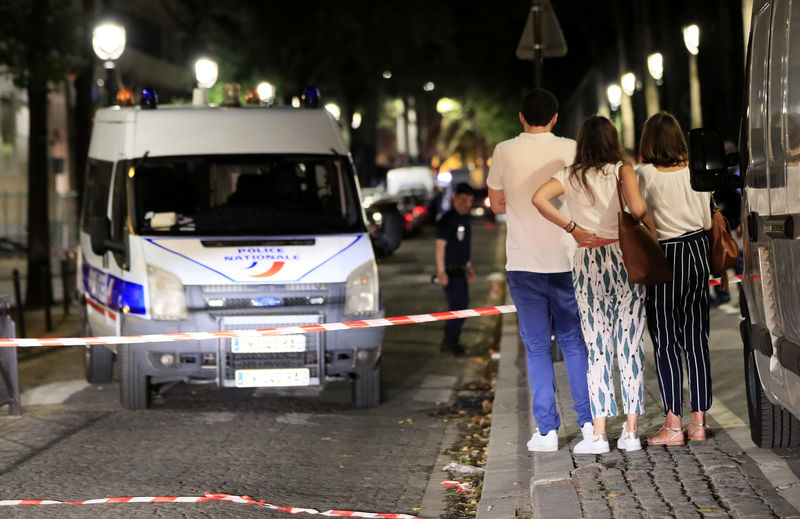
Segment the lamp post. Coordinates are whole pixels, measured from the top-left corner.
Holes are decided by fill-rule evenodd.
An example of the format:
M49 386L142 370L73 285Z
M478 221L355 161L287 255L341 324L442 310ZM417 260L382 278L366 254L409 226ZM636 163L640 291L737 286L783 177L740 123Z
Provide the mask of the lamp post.
M661 84L663 76L663 54L656 52L648 56L647 63L649 75L645 87L645 92L648 118L660 110L660 103L658 90L657 86Z
M627 149L636 149L635 139L634 116L634 112L631 97L634 93L636 89L637 79L633 72L629 72L622 75L620 84L623 95L621 97L622 136L622 140L623 146Z
M205 105L208 101L208 94L207 90L215 84L218 78L218 64L214 61L208 58L201 58L196 61L194 66L195 70L195 75L198 87L193 90L193 104L198 105Z
M700 87L697 63L697 55L699 51L699 28L696 24L692 24L683 28L683 36L685 45L689 53L690 102L691 120L692 129L702 127L702 113L700 95Z
M93 49L98 58L103 61L103 65L106 71L106 82L104 86L106 91L106 105L114 105L115 94L114 73L116 65L115 61L120 58L124 51L126 42L126 35L124 27L113 23L108 22L97 25L94 29L92 36L92 43Z

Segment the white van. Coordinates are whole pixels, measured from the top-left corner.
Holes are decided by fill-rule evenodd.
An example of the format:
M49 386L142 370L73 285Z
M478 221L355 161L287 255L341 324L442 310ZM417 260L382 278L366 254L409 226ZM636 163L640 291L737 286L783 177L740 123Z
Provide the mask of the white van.
M382 317L376 264L361 205L356 173L337 123L326 110L258 107L201 107L186 105L148 109L111 107L97 111L91 140L80 231L81 262L77 284L85 302L85 335L133 335L264 328ZM361 408L379 404L379 364L382 328L282 336L87 347L86 374L90 383L110 382L115 358L120 360L121 402L128 409L146 408L156 386L177 382L212 383L229 388L320 386L332 378L354 378L354 403Z
M800 361L800 3L787 0L754 0L748 51L744 109L739 140L739 155L724 156L722 141L718 132L700 129L690 131L690 165L694 189L709 191L728 186L742 186L742 211L744 271L740 293L742 320L740 330L743 343L745 389L747 396L751 437L756 445L767 448L800 446ZM727 174L726 167L740 163L741 181Z

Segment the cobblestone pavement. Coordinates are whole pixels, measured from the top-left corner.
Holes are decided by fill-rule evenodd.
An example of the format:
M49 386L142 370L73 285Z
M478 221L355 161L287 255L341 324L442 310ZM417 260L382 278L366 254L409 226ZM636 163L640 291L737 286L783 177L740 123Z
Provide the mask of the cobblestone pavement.
M797 488L776 489L762 471L771 468L758 465L741 446L743 436L748 441L743 372L741 365L741 347L733 333L739 318L734 312L712 312L712 335L711 339L712 371L715 400L707 419L710 426L709 439L703 442L691 442L685 446L647 447L645 437L655 433L664 422L650 343L646 345L645 387L647 412L640 417L639 428L644 445L642 450L629 453L616 450L616 441L622 425L622 417L610 419L607 429L612 452L602 455L573 455L572 482L576 490L583 516L589 519L612 518L751 518L800 517L800 513L783 497L796 498ZM566 379L558 376L559 407L565 417L565 434L571 450L579 439ZM563 373L563 364L559 363L556 368ZM781 492L795 492L791 496Z
M398 512L431 517L421 508L432 473L441 473L439 458L447 425L437 412L472 360L440 355L441 323L387 328L382 363L383 402L377 409L356 410L350 402L350 384L332 383L321 395L306 391L232 391L209 387L177 386L155 401L152 409L130 413L119 408L117 384L88 387L57 404L26 406L22 418L0 417L0 499L54 499L64 501L117 496L200 495L208 491L250 496L276 505L374 512ZM386 315L439 311L445 306L440 287L430 283L430 272L420 265L432 264L433 245L424 235L407 243L380 266ZM83 507L63 505L0 509L0 517L239 517L289 517L286 513L245 505L212 502L199 504L132 504ZM81 349L65 349L37 359L45 370L72 372L82 361ZM482 329L481 318L466 321L465 342L486 341L491 331ZM485 257L478 252L477 271L488 274L494 271L494 247L486 246ZM473 286L473 303L484 303L492 284L487 275ZM475 229L475 242L494 243L495 230ZM22 385L26 386L24 365Z

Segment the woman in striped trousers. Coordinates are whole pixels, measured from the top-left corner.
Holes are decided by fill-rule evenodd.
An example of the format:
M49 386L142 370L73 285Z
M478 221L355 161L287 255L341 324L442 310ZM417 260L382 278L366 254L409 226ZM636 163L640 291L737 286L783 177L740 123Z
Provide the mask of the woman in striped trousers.
M653 214L660 243L673 270L673 279L669 283L648 287L646 301L648 329L654 346L655 360L665 416L665 424L647 443L651 445L683 445L685 441L682 423L683 403L683 364L685 360L689 382L691 414L686 430L689 441L706 439L705 414L712 402L709 350L709 244L705 231L711 227L710 194L692 191L687 165L688 148L679 124L671 114L660 111L645 122L640 143L643 164L638 171L648 207Z

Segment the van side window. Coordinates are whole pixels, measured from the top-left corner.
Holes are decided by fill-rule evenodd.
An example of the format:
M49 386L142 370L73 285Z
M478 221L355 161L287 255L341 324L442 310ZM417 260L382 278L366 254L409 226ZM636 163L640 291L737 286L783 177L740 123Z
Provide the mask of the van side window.
M787 71L788 65L786 58L789 33L787 21L789 16L790 1L781 0L773 3L773 24L771 32L769 83L769 156L768 167L770 195L770 210L771 214L785 213L785 198L782 193L774 190L784 187L786 183L786 150L784 145L786 127L784 114Z
M84 186L83 207L81 219L81 228L88 233L90 218L98 216L107 216L109 187L110 189L113 166L112 162L90 159L87 170L87 175Z
M785 213L790 214L800 214L800 91L796 88L786 88L786 109L785 138L784 142L787 165L785 194L786 200ZM795 30L789 31L789 38L787 55L787 76L785 85L797 85L800 80L800 2L794 1L791 4L791 11L788 16L790 27Z
M114 176L112 191L111 223L110 230L111 240L118 242L125 243L129 234L127 224L128 207L127 192L127 174L128 164L125 162L119 162L117 166ZM125 256L115 252L114 255L120 267L127 269L127 262Z
M766 148L767 128L767 79L769 60L768 52L769 48L770 8L768 3L761 11L754 16L751 34L751 60L749 98L748 130L750 147L749 152L750 159L744 181L747 186L754 188L767 188ZM769 199L766 190L755 189L750 192L749 202L753 211L767 214L769 210Z

